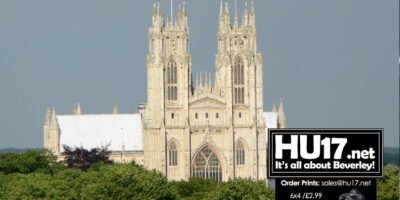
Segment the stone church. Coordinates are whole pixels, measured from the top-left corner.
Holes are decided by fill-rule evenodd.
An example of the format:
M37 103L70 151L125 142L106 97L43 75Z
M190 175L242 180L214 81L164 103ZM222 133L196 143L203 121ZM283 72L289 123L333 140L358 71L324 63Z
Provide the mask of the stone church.
M267 179L266 157L267 128L286 128L286 120L282 100L277 111L273 102L272 112L263 112L263 58L261 53L257 51L257 38L255 22L255 13L253 3L248 7L247 2L240 25L236 12L232 26L228 5L221 2L219 17L219 27L217 35L218 49L215 62L216 70L214 81L210 72L196 74L193 81L191 56L189 48L189 38L188 15L185 3L181 6L175 18L164 18L161 12L160 4L155 4L152 16L152 24L149 30L149 52L147 56L147 82L148 100L147 104L139 104L137 113L125 114L118 113L118 106L114 104L114 112L109 114L83 114L81 104L74 105L72 114L60 115L48 109L44 123L44 147L50 149L63 160L62 145L87 148L107 146L111 153L111 158L117 162L134 162L142 165L149 169L155 169L166 175L169 180L186 180L190 177L203 177L223 181L236 177L250 177L254 179Z

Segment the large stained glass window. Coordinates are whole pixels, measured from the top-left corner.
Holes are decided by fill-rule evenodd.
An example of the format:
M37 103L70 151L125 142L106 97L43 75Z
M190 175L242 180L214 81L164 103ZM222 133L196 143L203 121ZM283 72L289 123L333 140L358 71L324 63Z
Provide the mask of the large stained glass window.
M222 172L221 165L218 158L214 152L207 146L205 146L195 157L192 169L192 177L198 177L210 179L213 179L217 181L222 181Z

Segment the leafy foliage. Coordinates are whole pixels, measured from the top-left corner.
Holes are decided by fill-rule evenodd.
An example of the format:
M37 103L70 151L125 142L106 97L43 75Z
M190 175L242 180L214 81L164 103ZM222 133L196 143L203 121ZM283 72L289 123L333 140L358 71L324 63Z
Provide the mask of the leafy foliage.
M158 172L146 170L140 166L129 164L114 164L112 165L103 165L99 166L98 170L88 170L86 173L78 169L66 169L54 175L37 172L26 174L21 174L17 173L6 175L0 175L0 199L167 199L177 199L175 191L171 189L165 176Z
M266 181L254 181L250 179L240 179L230 180L227 182L217 182L211 179L191 178L190 177L189 181L175 181L170 183L173 189L177 191L178 194L181 199L190 200L200 199L225 200L225 199L232 200L239 200L243 199L254 200L265 200L274 199L275 195L274 191L270 187L266 187Z
M260 200L271 200L275 198L275 192L270 188L266 188L266 181L253 181L249 179L244 179L238 178L240 179L230 180L225 183L221 183L217 189L217 190L209 194L209 199L218 200L239 200L243 199Z
M97 148L94 148L90 150L85 149L82 147L78 147L72 148L66 145L63 146L64 150L63 154L65 157L65 162L69 168L77 168L86 171L91 165L95 163L102 162L108 164L114 163L110 159L109 157L110 153L107 149L107 147L101 149Z
M392 164L387 164L384 168L384 174L383 178L381 178L377 179L377 199L380 200L398 200L399 198L399 188L400 190L399 183L399 173L400 167L397 166Z
M82 191L84 199L153 199L164 199L168 200L177 198L175 191L171 190L171 188L166 177L154 170L151 171L147 170L140 166L132 164L115 164L111 165L104 165L100 167L99 171L90 171L85 174L92 177L96 177L96 179L85 186Z
M173 181L169 183L172 187L178 194L181 198L182 199L190 200L199 199L207 199L209 193L212 191L216 190L219 183L212 179L194 178L190 178L189 181Z
M63 168L61 164L56 162L56 157L49 150L45 149L30 149L23 153L0 153L0 172L3 172L4 174L17 173L29 173L37 171L48 173L54 173Z
M248 179L237 179L220 183L210 179L191 178L187 181L176 181L168 182L166 177L160 173L153 170L148 170L135 164L107 164L107 162L94 162L97 158L90 157L90 151L84 152L81 148L77 156L84 154L80 159L89 158L89 161L79 161L86 163L84 168L74 167L68 168L61 164L56 162L56 157L49 151L45 149L39 150L29 150L24 153L0 153L0 199L116 199L181 199L185 200L206 199L218 200L223 199L233 200L240 199L274 199L274 191L263 181L255 181ZM393 164L387 164L384 169L384 177L377 180L377 200L390 200L399 199L399 175L400 167ZM101 154L100 158L108 161L108 154ZM101 153L93 153L97 155Z

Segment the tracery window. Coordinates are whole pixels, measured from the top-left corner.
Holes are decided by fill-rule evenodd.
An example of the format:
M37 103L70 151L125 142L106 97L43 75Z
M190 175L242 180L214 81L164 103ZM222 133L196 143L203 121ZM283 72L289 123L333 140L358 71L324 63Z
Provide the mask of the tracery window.
M243 144L240 140L237 144L236 151L236 164L239 165L244 165L245 163L245 152Z
M168 100L177 100L177 79L177 66L174 60L171 59L167 67L167 96Z
M205 146L196 156L194 160L194 162L192 170L192 177L199 177L204 178L213 179L217 181L222 181L222 172L221 165L218 158L214 152L207 146Z
M234 77L233 75L234 79L234 103L237 104L243 104L244 102L244 65L243 61L240 57L236 57L235 61L234 62Z
M177 155L178 157L176 145L173 141L170 145L169 150L169 165L172 166L176 166L177 164Z

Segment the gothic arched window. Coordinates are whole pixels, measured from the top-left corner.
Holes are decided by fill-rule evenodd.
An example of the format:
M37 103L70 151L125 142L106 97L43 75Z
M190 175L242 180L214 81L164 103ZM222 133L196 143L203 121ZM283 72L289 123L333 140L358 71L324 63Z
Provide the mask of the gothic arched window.
M242 59L239 56L235 58L234 65L233 74L234 80L233 79L234 84L234 103L237 104L243 104L244 102L244 64Z
M221 165L218 158L214 152L207 146L206 146L198 152L194 160L194 161L192 169L192 177L199 177L204 178L213 179L217 181L222 181L222 170Z
M172 166L176 166L177 164L177 155L178 157L176 145L173 141L171 144L170 142L169 149L169 165Z
M177 100L177 78L177 66L174 60L172 59L171 59L168 64L167 71L167 99L170 100Z
M237 144L236 149L236 164L239 165L244 165L245 163L245 152L243 144L240 140Z

